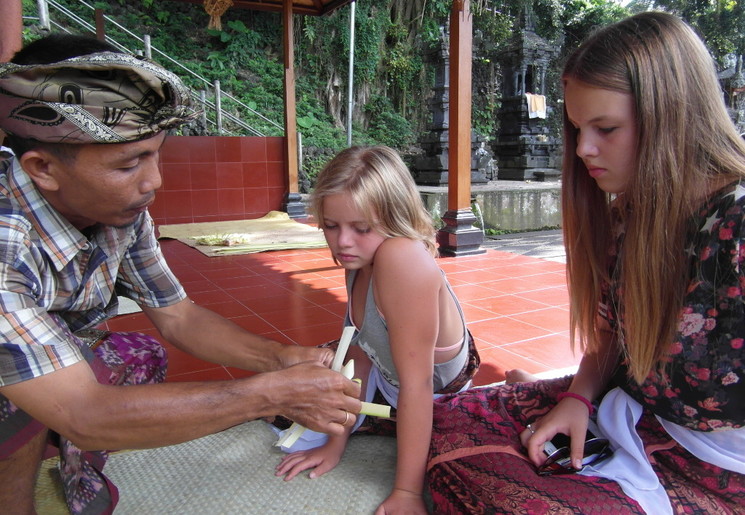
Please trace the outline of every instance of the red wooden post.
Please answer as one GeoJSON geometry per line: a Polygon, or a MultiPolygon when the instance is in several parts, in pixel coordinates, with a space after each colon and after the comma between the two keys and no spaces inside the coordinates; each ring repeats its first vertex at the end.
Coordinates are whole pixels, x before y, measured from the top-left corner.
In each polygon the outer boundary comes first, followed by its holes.
{"type": "Polygon", "coordinates": [[[306,216],[305,209],[300,197],[298,179],[298,149],[297,140],[295,84],[294,64],[293,15],[293,0],[283,0],[283,11],[282,15],[283,23],[284,68],[285,136],[286,141],[285,150],[285,158],[287,165],[288,191],[285,207],[286,212],[293,218],[301,218],[306,216]]]}
{"type": "Polygon", "coordinates": [[[449,100],[449,145],[448,178],[448,210],[442,217],[445,227],[438,232],[437,238],[440,254],[454,256],[478,254],[486,251],[480,247],[483,240],[483,231],[473,226],[476,219],[471,210],[471,143],[472,59],[472,15],[470,11],[470,0],[454,0],[450,20],[450,77],[449,100]]]}

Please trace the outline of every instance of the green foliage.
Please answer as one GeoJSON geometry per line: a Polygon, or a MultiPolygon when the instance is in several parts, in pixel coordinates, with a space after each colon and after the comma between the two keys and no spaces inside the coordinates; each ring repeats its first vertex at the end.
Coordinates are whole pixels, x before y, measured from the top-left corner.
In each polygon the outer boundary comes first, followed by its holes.
{"type": "Polygon", "coordinates": [[[34,0],[22,0],[22,10],[23,16],[30,16],[39,14],[36,12],[37,7],[37,2],[34,0]]]}
{"type": "Polygon", "coordinates": [[[392,111],[392,105],[390,99],[384,96],[376,95],[365,105],[364,109],[369,118],[369,133],[372,138],[382,144],[390,146],[394,148],[404,148],[413,141],[413,132],[409,123],[405,118],[392,111]]]}
{"type": "Polygon", "coordinates": [[[564,46],[564,52],[567,53],[581,43],[594,29],[620,20],[629,15],[629,10],[616,3],[605,0],[573,0],[563,4],[559,17],[559,26],[563,28],[563,33],[565,37],[564,46]]]}
{"type": "MultiPolygon", "coordinates": [[[[356,3],[354,58],[354,143],[383,143],[405,152],[428,131],[431,118],[428,99],[434,83],[434,68],[427,55],[440,42],[451,15],[453,0],[379,0],[356,3]]],[[[283,122],[284,72],[280,14],[234,8],[222,15],[223,30],[207,30],[208,18],[201,5],[161,0],[97,0],[95,6],[135,34],[151,34],[152,45],[206,79],[207,83],[181,70],[173,68],[193,90],[205,89],[214,81],[220,79],[222,90],[281,126],[283,122]]],[[[327,16],[294,16],[297,124],[305,146],[320,149],[304,164],[310,175],[319,169],[327,154],[346,146],[348,69],[350,45],[350,8],[342,8],[327,16]]],[[[596,27],[618,20],[632,11],[660,8],[680,15],[701,33],[715,57],[722,62],[727,53],[745,54],[745,3],[732,0],[632,0],[626,8],[611,0],[531,0],[537,34],[562,47],[562,55],[571,50],[596,27]]],[[[474,40],[472,122],[474,131],[489,138],[496,137],[501,88],[499,53],[507,47],[526,0],[471,0],[474,40]]],[[[266,135],[281,135],[283,130],[245,111],[239,104],[224,98],[223,109],[236,114],[266,135]]],[[[22,0],[25,17],[24,43],[40,37],[41,32],[30,19],[37,14],[36,0],[22,0]]],[[[561,96],[558,73],[563,57],[559,57],[547,74],[549,105],[556,105],[561,96]]],[[[142,51],[142,43],[108,23],[106,33],[131,51],[142,51]]],[[[93,12],[77,0],[57,0],[81,18],[93,24],[93,12]]],[[[558,115],[548,121],[558,137],[558,115]]],[[[56,22],[67,23],[51,13],[56,22]]]]}
{"type": "Polygon", "coordinates": [[[557,230],[561,229],[561,226],[541,226],[543,227],[524,229],[500,229],[488,228],[484,231],[486,236],[494,236],[511,234],[529,232],[533,232],[553,230],[557,230]]]}
{"type": "MultiPolygon", "coordinates": [[[[388,10],[377,5],[372,2],[358,2],[355,22],[355,57],[354,72],[357,83],[375,83],[380,69],[380,64],[385,54],[385,36],[391,23],[388,14],[388,10]]],[[[342,56],[347,57],[349,50],[349,43],[348,30],[345,30],[345,42],[342,56]]],[[[345,16],[347,22],[345,27],[349,27],[348,16],[345,16]]]]}
{"type": "Polygon", "coordinates": [[[664,10],[678,15],[694,27],[706,42],[708,47],[714,56],[721,64],[726,55],[732,53],[739,55],[745,54],[745,6],[742,1],[726,0],[699,1],[693,0],[637,0],[631,3],[631,9],[637,10],[646,8],[664,10]]]}
{"type": "Polygon", "coordinates": [[[310,151],[306,153],[303,160],[302,169],[312,184],[315,183],[315,179],[320,172],[339,150],[345,147],[341,145],[334,147],[327,147],[323,148],[311,147],[306,150],[310,151]]]}
{"type": "Polygon", "coordinates": [[[452,0],[433,0],[425,2],[419,29],[419,35],[425,48],[429,47],[439,42],[443,33],[443,29],[449,21],[452,4],[452,0]]]}
{"type": "Polygon", "coordinates": [[[417,55],[417,51],[408,41],[408,33],[405,27],[399,23],[393,23],[389,26],[386,36],[386,51],[381,57],[380,65],[385,72],[386,82],[386,94],[391,100],[391,107],[395,107],[395,112],[390,114],[406,118],[409,113],[416,110],[421,104],[419,95],[412,95],[412,92],[421,91],[422,87],[420,80],[423,65],[421,57],[417,55]]]}
{"type": "Polygon", "coordinates": [[[169,11],[159,10],[160,11],[156,11],[155,16],[158,22],[162,24],[167,24],[170,18],[170,13],[169,11]]]}
{"type": "Polygon", "coordinates": [[[489,95],[483,97],[474,99],[472,113],[472,130],[477,134],[484,136],[494,135],[496,131],[497,116],[500,105],[496,95],[489,95]]]}
{"type": "MultiPolygon", "coordinates": [[[[22,44],[25,45],[33,41],[38,38],[38,30],[33,26],[29,26],[28,24],[24,24],[22,31],[22,44]]],[[[35,0],[22,0],[22,15],[26,18],[34,16],[38,16],[37,8],[37,4],[35,0]]]]}
{"type": "Polygon", "coordinates": [[[297,117],[297,123],[300,128],[307,129],[311,129],[318,121],[311,115],[306,116],[297,117]]]}
{"type": "Polygon", "coordinates": [[[483,40],[488,42],[493,46],[500,45],[512,36],[514,17],[506,12],[494,9],[485,6],[476,6],[473,11],[473,26],[474,34],[480,36],[483,40]]]}

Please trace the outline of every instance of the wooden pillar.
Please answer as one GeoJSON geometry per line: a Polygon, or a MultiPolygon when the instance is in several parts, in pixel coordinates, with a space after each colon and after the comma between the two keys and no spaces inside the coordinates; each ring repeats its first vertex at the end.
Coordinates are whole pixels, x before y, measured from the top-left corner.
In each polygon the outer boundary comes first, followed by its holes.
{"type": "Polygon", "coordinates": [[[22,15],[22,0],[0,0],[0,62],[8,62],[13,56],[22,46],[22,30],[23,26],[22,15]]]}
{"type": "Polygon", "coordinates": [[[472,77],[472,15],[470,11],[470,0],[454,0],[450,20],[450,78],[449,101],[449,147],[448,176],[448,210],[442,217],[445,226],[437,233],[440,255],[455,256],[478,254],[486,252],[481,247],[484,232],[473,225],[477,220],[471,209],[471,109],[472,95],[471,91],[472,77]]]}
{"type": "Polygon", "coordinates": [[[287,168],[288,190],[284,208],[291,218],[304,218],[306,214],[304,205],[299,194],[298,175],[298,154],[296,116],[296,101],[295,92],[293,22],[292,0],[283,0],[283,10],[282,14],[283,24],[284,81],[284,101],[285,107],[284,112],[285,134],[285,160],[287,168]]]}

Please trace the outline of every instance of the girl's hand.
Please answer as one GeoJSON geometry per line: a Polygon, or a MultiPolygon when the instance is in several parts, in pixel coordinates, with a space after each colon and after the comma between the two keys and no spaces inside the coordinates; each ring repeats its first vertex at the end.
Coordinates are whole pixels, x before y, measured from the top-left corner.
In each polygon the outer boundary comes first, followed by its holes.
{"type": "Polygon", "coordinates": [[[573,467],[578,470],[582,468],[585,438],[588,425],[588,412],[586,406],[572,399],[565,399],[558,404],[544,417],[531,424],[532,431],[526,428],[520,435],[521,442],[527,449],[530,460],[537,466],[543,465],[547,457],[544,451],[544,444],[549,441],[559,432],[570,436],[570,454],[573,467]]]}
{"type": "Polygon", "coordinates": [[[345,447],[346,439],[339,445],[335,442],[330,441],[326,444],[320,447],[308,450],[295,452],[285,456],[275,470],[275,476],[281,476],[285,475],[285,481],[291,480],[298,474],[305,470],[313,468],[314,470],[309,474],[309,478],[314,479],[333,469],[339,463],[345,447]]]}
{"type": "Polygon", "coordinates": [[[394,488],[392,492],[376,510],[374,515],[409,514],[428,514],[426,506],[421,495],[404,490],[394,488]]]}

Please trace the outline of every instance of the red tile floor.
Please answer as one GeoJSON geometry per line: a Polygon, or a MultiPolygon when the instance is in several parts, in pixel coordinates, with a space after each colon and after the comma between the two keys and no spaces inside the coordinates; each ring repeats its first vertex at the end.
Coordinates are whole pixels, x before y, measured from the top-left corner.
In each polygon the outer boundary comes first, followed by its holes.
{"type": "MultiPolygon", "coordinates": [[[[339,337],[346,300],[342,269],[334,264],[328,249],[308,249],[219,257],[208,257],[176,240],[161,240],[163,251],[173,271],[181,281],[192,300],[226,317],[248,330],[288,344],[301,345],[316,345],[339,337]]],[[[473,383],[481,385],[504,380],[504,371],[521,367],[531,373],[544,373],[577,365],[581,356],[571,353],[568,337],[568,301],[563,263],[490,249],[485,254],[438,259],[463,306],[468,324],[481,356],[482,365],[473,383]]],[[[206,362],[183,353],[164,342],[169,352],[168,381],[217,380],[244,377],[251,373],[206,362]]],[[[143,313],[117,316],[106,323],[107,329],[118,331],[140,331],[162,339],[143,313]]]]}

